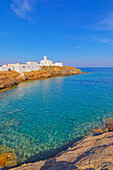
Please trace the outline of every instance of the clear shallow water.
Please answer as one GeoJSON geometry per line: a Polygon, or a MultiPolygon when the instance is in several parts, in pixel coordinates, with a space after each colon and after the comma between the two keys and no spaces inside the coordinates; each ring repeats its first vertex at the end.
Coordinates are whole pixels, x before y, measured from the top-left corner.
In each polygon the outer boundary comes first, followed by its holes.
{"type": "Polygon", "coordinates": [[[19,159],[19,163],[35,161],[38,159],[43,159],[43,158],[51,156],[56,153],[66,145],[76,140],[89,133],[90,129],[100,126],[102,122],[100,121],[104,118],[109,117],[113,117],[113,68],[96,68],[94,69],[90,68],[86,68],[81,70],[83,71],[92,72],[89,74],[77,75],[65,77],[59,77],[37,81],[23,83],[18,86],[0,94],[0,145],[5,144],[11,148],[16,150],[19,159]]]}

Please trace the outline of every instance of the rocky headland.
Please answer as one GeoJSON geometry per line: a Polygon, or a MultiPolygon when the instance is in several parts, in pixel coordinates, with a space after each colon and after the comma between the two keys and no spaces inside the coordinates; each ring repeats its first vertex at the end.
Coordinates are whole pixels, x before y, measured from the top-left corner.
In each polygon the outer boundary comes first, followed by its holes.
{"type": "Polygon", "coordinates": [[[22,82],[30,80],[36,80],[48,78],[52,77],[61,76],[66,76],[71,75],[82,74],[82,71],[81,70],[74,67],[64,66],[60,67],[56,66],[48,66],[50,67],[45,66],[43,67],[41,67],[43,68],[37,71],[27,72],[26,72],[23,74],[21,74],[15,71],[0,71],[0,91],[4,90],[13,86],[20,84],[22,82]]]}

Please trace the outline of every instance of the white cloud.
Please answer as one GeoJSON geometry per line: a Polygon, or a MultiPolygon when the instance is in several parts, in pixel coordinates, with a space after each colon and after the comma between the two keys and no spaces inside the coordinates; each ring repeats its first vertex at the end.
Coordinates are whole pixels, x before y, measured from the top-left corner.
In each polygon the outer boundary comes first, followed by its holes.
{"type": "Polygon", "coordinates": [[[102,17],[104,18],[100,20],[98,27],[100,30],[113,30],[113,13],[111,13],[105,16],[102,17]]]}
{"type": "Polygon", "coordinates": [[[29,13],[33,11],[33,6],[34,0],[12,0],[11,9],[12,9],[14,13],[16,13],[17,16],[24,19],[30,19],[29,13]]]}
{"type": "Polygon", "coordinates": [[[105,38],[102,38],[98,39],[94,39],[98,42],[100,42],[108,44],[113,45],[113,39],[105,38]]]}

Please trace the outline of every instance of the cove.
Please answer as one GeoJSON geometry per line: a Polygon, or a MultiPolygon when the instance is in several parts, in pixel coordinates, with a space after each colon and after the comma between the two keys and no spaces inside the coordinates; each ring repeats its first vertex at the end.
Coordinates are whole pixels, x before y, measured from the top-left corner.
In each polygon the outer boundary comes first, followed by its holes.
{"type": "Polygon", "coordinates": [[[37,81],[26,82],[21,84],[15,88],[13,88],[0,94],[0,145],[6,144],[9,148],[15,149],[18,159],[19,164],[26,162],[31,162],[50,157],[57,153],[61,150],[68,146],[73,142],[86,135],[90,133],[89,130],[93,128],[97,127],[101,125],[101,119],[108,117],[113,117],[113,68],[82,68],[81,70],[84,72],[90,72],[90,74],[82,74],[70,76],[63,77],[59,77],[37,81]]]}

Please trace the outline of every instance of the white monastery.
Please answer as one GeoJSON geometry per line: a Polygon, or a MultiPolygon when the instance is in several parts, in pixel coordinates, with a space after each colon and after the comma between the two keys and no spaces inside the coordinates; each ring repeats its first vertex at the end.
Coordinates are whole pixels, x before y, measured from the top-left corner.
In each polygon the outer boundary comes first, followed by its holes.
{"type": "Polygon", "coordinates": [[[41,66],[63,66],[63,63],[56,63],[52,64],[54,63],[50,60],[47,60],[47,58],[48,57],[44,56],[44,60],[41,60],[40,65],[41,66]]]}
{"type": "Polygon", "coordinates": [[[63,66],[63,63],[54,63],[50,60],[49,59],[48,61],[46,56],[44,56],[44,60],[41,60],[41,61],[39,65],[37,62],[28,62],[25,64],[18,63],[16,64],[8,64],[1,66],[0,67],[0,71],[7,71],[14,70],[20,73],[25,72],[37,71],[37,70],[41,69],[42,66],[59,66],[59,67],[63,66]]]}

